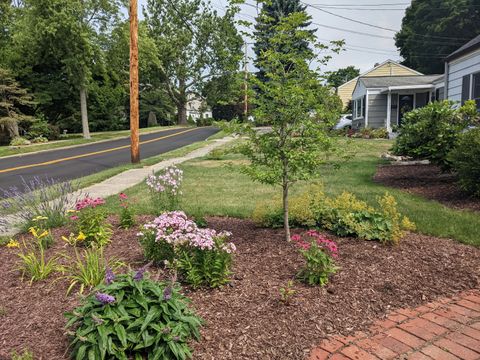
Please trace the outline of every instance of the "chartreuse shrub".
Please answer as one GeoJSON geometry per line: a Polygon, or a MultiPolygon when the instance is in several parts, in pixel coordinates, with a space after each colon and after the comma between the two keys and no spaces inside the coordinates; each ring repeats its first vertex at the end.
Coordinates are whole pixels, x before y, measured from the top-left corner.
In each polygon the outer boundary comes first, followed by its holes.
{"type": "Polygon", "coordinates": [[[451,150],[455,147],[459,134],[469,125],[474,121],[477,116],[476,105],[474,101],[468,101],[460,108],[455,108],[455,103],[448,101],[441,102],[432,102],[421,108],[416,109],[406,114],[398,136],[392,150],[397,155],[409,156],[415,158],[427,159],[445,169],[449,169],[451,165],[448,155],[451,150]]]}
{"type": "Polygon", "coordinates": [[[177,211],[163,214],[144,226],[144,230],[138,234],[146,258],[158,264],[163,263],[179,272],[183,280],[195,288],[201,286],[217,287],[227,283],[231,274],[232,254],[236,249],[234,244],[228,241],[230,234],[226,232],[217,233],[214,229],[199,228],[195,222],[187,218],[186,213],[177,211]]]}
{"type": "Polygon", "coordinates": [[[460,186],[466,191],[480,197],[480,128],[474,128],[460,135],[457,143],[455,147],[449,154],[449,159],[452,164],[453,169],[458,175],[460,186]]]}
{"type": "MultiPolygon", "coordinates": [[[[298,226],[307,227],[317,226],[331,231],[338,236],[349,236],[361,238],[367,240],[378,240],[385,243],[398,243],[407,230],[413,230],[416,226],[407,218],[398,213],[396,199],[387,193],[382,197],[377,198],[379,206],[375,208],[358,199],[352,193],[345,192],[335,197],[327,197],[318,185],[291,199],[290,208],[290,218],[292,223],[298,226]]],[[[278,214],[281,205],[277,202],[277,206],[270,205],[271,213],[256,211],[255,219],[260,225],[271,226],[272,214],[278,214]]],[[[257,208],[262,209],[264,205],[260,204],[257,208]]]]}
{"type": "Polygon", "coordinates": [[[116,275],[109,273],[106,279],[106,284],[98,286],[95,292],[84,299],[82,305],[64,316],[68,319],[67,326],[71,340],[71,357],[79,360],[88,359],[102,360],[107,359],[151,359],[170,360],[191,358],[192,354],[187,342],[193,339],[199,340],[199,328],[202,322],[189,307],[189,300],[180,293],[180,288],[169,284],[156,282],[148,279],[144,267],[135,273],[116,275]]]}
{"type": "Polygon", "coordinates": [[[75,221],[78,233],[84,235],[82,242],[85,246],[103,246],[109,243],[112,233],[112,229],[107,220],[108,213],[104,206],[105,202],[102,198],[98,198],[94,199],[87,196],[83,199],[77,202],[75,206],[75,210],[71,210],[71,220],[75,221]]]}
{"type": "Polygon", "coordinates": [[[338,268],[335,264],[335,260],[338,256],[338,249],[336,244],[314,230],[311,230],[302,235],[297,234],[292,236],[292,240],[298,248],[305,260],[305,265],[297,275],[298,278],[309,285],[319,285],[323,286],[328,284],[329,276],[337,272],[338,268]]]}

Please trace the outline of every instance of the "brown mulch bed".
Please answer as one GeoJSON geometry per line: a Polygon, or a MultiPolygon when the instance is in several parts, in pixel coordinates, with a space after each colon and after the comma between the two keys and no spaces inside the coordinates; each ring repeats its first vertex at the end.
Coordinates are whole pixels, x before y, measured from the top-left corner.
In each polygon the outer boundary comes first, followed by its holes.
{"type": "MultiPolygon", "coordinates": [[[[374,320],[383,316],[390,310],[412,306],[480,286],[480,249],[447,240],[414,234],[410,234],[396,247],[383,246],[378,243],[362,241],[347,238],[337,239],[340,251],[338,264],[341,268],[326,288],[311,287],[295,282],[295,294],[291,305],[284,305],[279,300],[279,289],[292,279],[302,264],[302,259],[291,244],[284,242],[282,230],[258,229],[249,221],[224,218],[212,218],[209,222],[214,229],[232,231],[234,241],[238,248],[234,264],[234,275],[231,285],[215,290],[186,291],[193,301],[193,305],[206,322],[202,330],[202,341],[194,344],[194,359],[303,359],[325,336],[333,334],[349,334],[358,330],[365,330],[374,320]]],[[[4,310],[0,320],[0,359],[7,359],[14,349],[30,348],[38,359],[67,359],[67,341],[63,329],[65,322],[63,312],[70,310],[79,302],[75,296],[65,297],[67,282],[60,280],[52,284],[52,280],[30,284],[20,281],[16,266],[16,250],[0,248],[0,305],[4,310]]],[[[136,267],[143,262],[142,253],[135,236],[136,230],[116,230],[112,243],[107,249],[107,255],[119,257],[136,267]]],[[[59,241],[48,253],[68,250],[59,241]]],[[[69,229],[56,229],[57,237],[69,229]]]]}
{"type": "Polygon", "coordinates": [[[457,183],[457,179],[453,173],[443,173],[439,167],[434,165],[385,165],[378,167],[373,181],[392,187],[398,188],[407,192],[425,197],[429,199],[437,201],[449,207],[457,209],[464,209],[480,211],[480,199],[472,197],[461,190],[457,183]]]}

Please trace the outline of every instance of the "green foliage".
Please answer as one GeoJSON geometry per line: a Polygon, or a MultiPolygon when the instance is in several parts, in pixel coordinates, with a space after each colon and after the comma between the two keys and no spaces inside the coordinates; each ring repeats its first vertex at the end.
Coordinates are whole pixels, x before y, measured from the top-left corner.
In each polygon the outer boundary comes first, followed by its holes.
{"type": "Polygon", "coordinates": [[[31,140],[37,139],[42,137],[48,140],[58,140],[60,137],[60,131],[58,127],[53,125],[49,124],[43,116],[31,121],[24,126],[24,130],[26,131],[26,137],[31,140]]]}
{"type": "Polygon", "coordinates": [[[294,283],[290,280],[285,286],[280,288],[279,291],[280,297],[280,301],[288,306],[291,302],[293,297],[296,293],[296,292],[293,287],[294,287],[294,283]]]}
{"type": "Polygon", "coordinates": [[[29,140],[19,136],[15,137],[11,140],[9,145],[12,146],[22,146],[29,145],[32,143],[29,140]]]}
{"type": "Polygon", "coordinates": [[[410,6],[406,10],[401,29],[395,36],[396,45],[400,50],[400,54],[404,59],[403,64],[426,74],[442,74],[444,70],[443,58],[475,37],[480,33],[480,24],[478,20],[478,0],[423,0],[421,1],[412,1],[410,6]]]}
{"type": "Polygon", "coordinates": [[[201,321],[189,307],[188,299],[181,293],[179,287],[156,282],[146,278],[140,278],[135,274],[117,275],[115,280],[108,284],[99,286],[95,295],[91,295],[84,300],[82,305],[72,312],[65,315],[68,319],[67,326],[70,330],[72,358],[80,360],[85,358],[100,359],[158,359],[169,360],[173,359],[184,360],[192,356],[188,343],[193,339],[198,340],[200,336],[199,331],[201,321]],[[103,295],[113,296],[114,302],[105,304],[97,299],[103,295]]]}
{"type": "Polygon", "coordinates": [[[466,191],[480,197],[480,127],[466,131],[460,135],[456,144],[452,151],[448,154],[448,158],[452,165],[453,170],[457,173],[459,180],[460,186],[466,191]]]}
{"type": "Polygon", "coordinates": [[[387,139],[389,138],[389,134],[387,129],[385,128],[379,128],[375,129],[367,128],[362,128],[361,130],[353,134],[352,137],[356,138],[373,139],[387,139]]]}
{"type": "MultiPolygon", "coordinates": [[[[296,12],[280,20],[279,24],[273,27],[275,31],[269,42],[272,46],[261,52],[261,56],[257,60],[259,65],[265,72],[266,79],[253,78],[253,87],[259,90],[252,100],[255,105],[254,117],[262,123],[271,124],[271,131],[257,132],[250,123],[239,125],[233,130],[247,137],[247,140],[239,145],[238,150],[250,160],[250,164],[243,167],[243,171],[253,179],[262,183],[281,186],[283,194],[284,224],[287,241],[289,239],[288,206],[288,198],[289,188],[297,181],[311,178],[335,147],[333,138],[328,136],[328,131],[340,114],[341,103],[331,98],[339,99],[319,83],[320,75],[315,71],[310,69],[311,62],[316,61],[325,64],[329,58],[325,57],[320,59],[310,51],[298,52],[294,51],[280,52],[274,50],[279,47],[287,49],[295,48],[299,42],[312,43],[318,49],[327,49],[324,45],[316,44],[313,34],[302,29],[304,23],[309,20],[305,12],[296,12]]],[[[338,52],[338,42],[330,49],[338,52]]]]}
{"type": "Polygon", "coordinates": [[[468,101],[460,109],[455,109],[452,102],[446,101],[441,102],[433,102],[424,107],[414,110],[406,114],[402,126],[401,131],[395,142],[392,150],[397,155],[410,156],[414,158],[420,158],[427,159],[445,169],[450,168],[450,162],[447,155],[453,148],[461,131],[467,127],[477,116],[476,105],[474,101],[468,101]]]}
{"type": "Polygon", "coordinates": [[[173,265],[182,275],[185,282],[191,285],[195,288],[202,286],[207,286],[213,288],[221,286],[229,282],[229,278],[232,273],[230,270],[232,262],[232,256],[231,251],[225,249],[226,243],[224,237],[219,236],[214,238],[215,244],[214,249],[186,248],[182,248],[177,251],[173,265]]]}
{"type": "Polygon", "coordinates": [[[109,243],[112,233],[112,226],[107,220],[108,213],[106,209],[100,206],[101,207],[87,207],[77,212],[77,218],[75,221],[78,234],[82,232],[85,236],[84,244],[87,246],[103,246],[109,243]]]}
{"type": "Polygon", "coordinates": [[[337,88],[341,85],[355,78],[360,75],[360,69],[353,66],[348,66],[348,67],[337,69],[339,70],[329,72],[327,75],[327,81],[330,86],[337,88]]]}
{"type": "Polygon", "coordinates": [[[48,217],[38,216],[32,219],[32,224],[35,224],[29,228],[29,231],[33,236],[36,242],[41,244],[43,248],[47,249],[54,244],[54,239],[48,226],[48,217]]]}
{"type": "Polygon", "coordinates": [[[34,357],[33,353],[29,350],[26,349],[21,352],[22,353],[18,353],[15,351],[13,352],[11,356],[11,360],[34,360],[34,357]]]}
{"type": "MultiPolygon", "coordinates": [[[[402,217],[397,208],[397,204],[393,196],[387,193],[382,197],[377,198],[379,208],[373,208],[363,201],[359,200],[352,193],[344,192],[340,195],[333,198],[325,196],[319,186],[315,185],[299,195],[291,198],[289,206],[292,224],[303,227],[317,226],[331,231],[338,236],[352,236],[367,240],[378,240],[384,243],[397,244],[407,231],[415,229],[415,225],[406,217],[402,217]]],[[[254,214],[254,221],[263,226],[272,227],[282,226],[282,219],[279,215],[281,211],[281,205],[279,201],[268,201],[266,206],[263,202],[258,204],[254,214]]]]}
{"type": "Polygon", "coordinates": [[[60,269],[58,262],[59,256],[52,256],[47,261],[44,248],[41,241],[38,241],[34,244],[26,245],[24,242],[22,250],[18,254],[20,261],[18,269],[22,274],[22,279],[26,277],[30,278],[30,283],[46,279],[53,273],[60,269]]]}
{"type": "Polygon", "coordinates": [[[94,246],[88,249],[84,249],[82,256],[75,248],[75,259],[69,259],[69,264],[62,269],[65,274],[65,278],[69,280],[70,284],[67,290],[67,296],[77,285],[79,288],[78,292],[82,295],[85,289],[89,290],[99,285],[104,281],[107,269],[116,270],[123,266],[123,263],[113,258],[107,260],[104,255],[103,247],[96,247],[94,246]]]}
{"type": "Polygon", "coordinates": [[[307,250],[302,249],[301,252],[306,262],[306,266],[296,275],[299,279],[309,285],[318,285],[322,286],[327,285],[330,275],[336,273],[337,269],[331,256],[326,253],[313,239],[310,246],[307,250]]]}
{"type": "Polygon", "coordinates": [[[166,260],[171,263],[174,261],[175,255],[174,247],[167,243],[162,241],[156,242],[156,232],[152,229],[145,229],[142,233],[143,235],[139,237],[139,241],[144,251],[144,255],[146,259],[153,262],[158,265],[163,265],[164,261],[166,260]]]}

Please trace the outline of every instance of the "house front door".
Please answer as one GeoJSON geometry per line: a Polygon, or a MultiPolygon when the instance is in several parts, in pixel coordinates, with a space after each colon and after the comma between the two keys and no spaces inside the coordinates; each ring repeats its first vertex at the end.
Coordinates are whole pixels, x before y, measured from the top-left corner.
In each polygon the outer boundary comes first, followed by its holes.
{"type": "Polygon", "coordinates": [[[398,118],[398,125],[401,125],[405,114],[410,111],[413,110],[414,106],[414,94],[402,95],[400,93],[399,98],[399,102],[398,109],[399,107],[398,118]]]}

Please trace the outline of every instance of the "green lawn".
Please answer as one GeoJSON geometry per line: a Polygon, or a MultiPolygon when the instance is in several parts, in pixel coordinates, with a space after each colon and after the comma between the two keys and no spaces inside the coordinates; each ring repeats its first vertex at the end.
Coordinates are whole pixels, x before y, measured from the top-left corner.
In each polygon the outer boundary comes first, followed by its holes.
{"type": "MultiPolygon", "coordinates": [[[[121,131],[112,131],[91,133],[91,139],[84,139],[81,134],[69,134],[66,139],[40,144],[34,144],[17,148],[11,148],[8,146],[0,146],[0,157],[27,153],[69,146],[85,144],[97,142],[99,141],[112,139],[129,136],[131,130],[123,130],[121,131]]],[[[158,126],[156,127],[144,128],[140,129],[140,133],[162,131],[179,127],[180,126],[158,126]]]]}
{"type": "MultiPolygon", "coordinates": [[[[372,181],[376,166],[383,162],[379,155],[391,147],[391,140],[364,140],[360,139],[348,141],[341,139],[343,146],[349,148],[355,155],[337,169],[326,166],[320,169],[318,179],[324,183],[326,193],[332,195],[347,191],[353,192],[360,198],[374,204],[377,197],[388,191],[396,197],[401,211],[416,223],[419,232],[440,237],[453,238],[464,243],[480,245],[480,237],[477,232],[480,227],[480,217],[478,213],[450,209],[437,202],[429,200],[377,184],[372,181]]],[[[220,156],[212,156],[191,161],[180,166],[184,170],[183,207],[185,211],[195,214],[215,215],[245,218],[250,216],[257,202],[280,195],[280,189],[252,182],[248,177],[238,172],[239,163],[246,161],[237,155],[227,153],[220,156]]],[[[138,213],[152,213],[146,186],[142,183],[128,190],[127,194],[136,199],[138,213]]],[[[305,183],[299,183],[293,188],[293,192],[298,192],[304,187],[305,183]]],[[[113,212],[115,199],[109,199],[109,203],[113,212]]]]}

